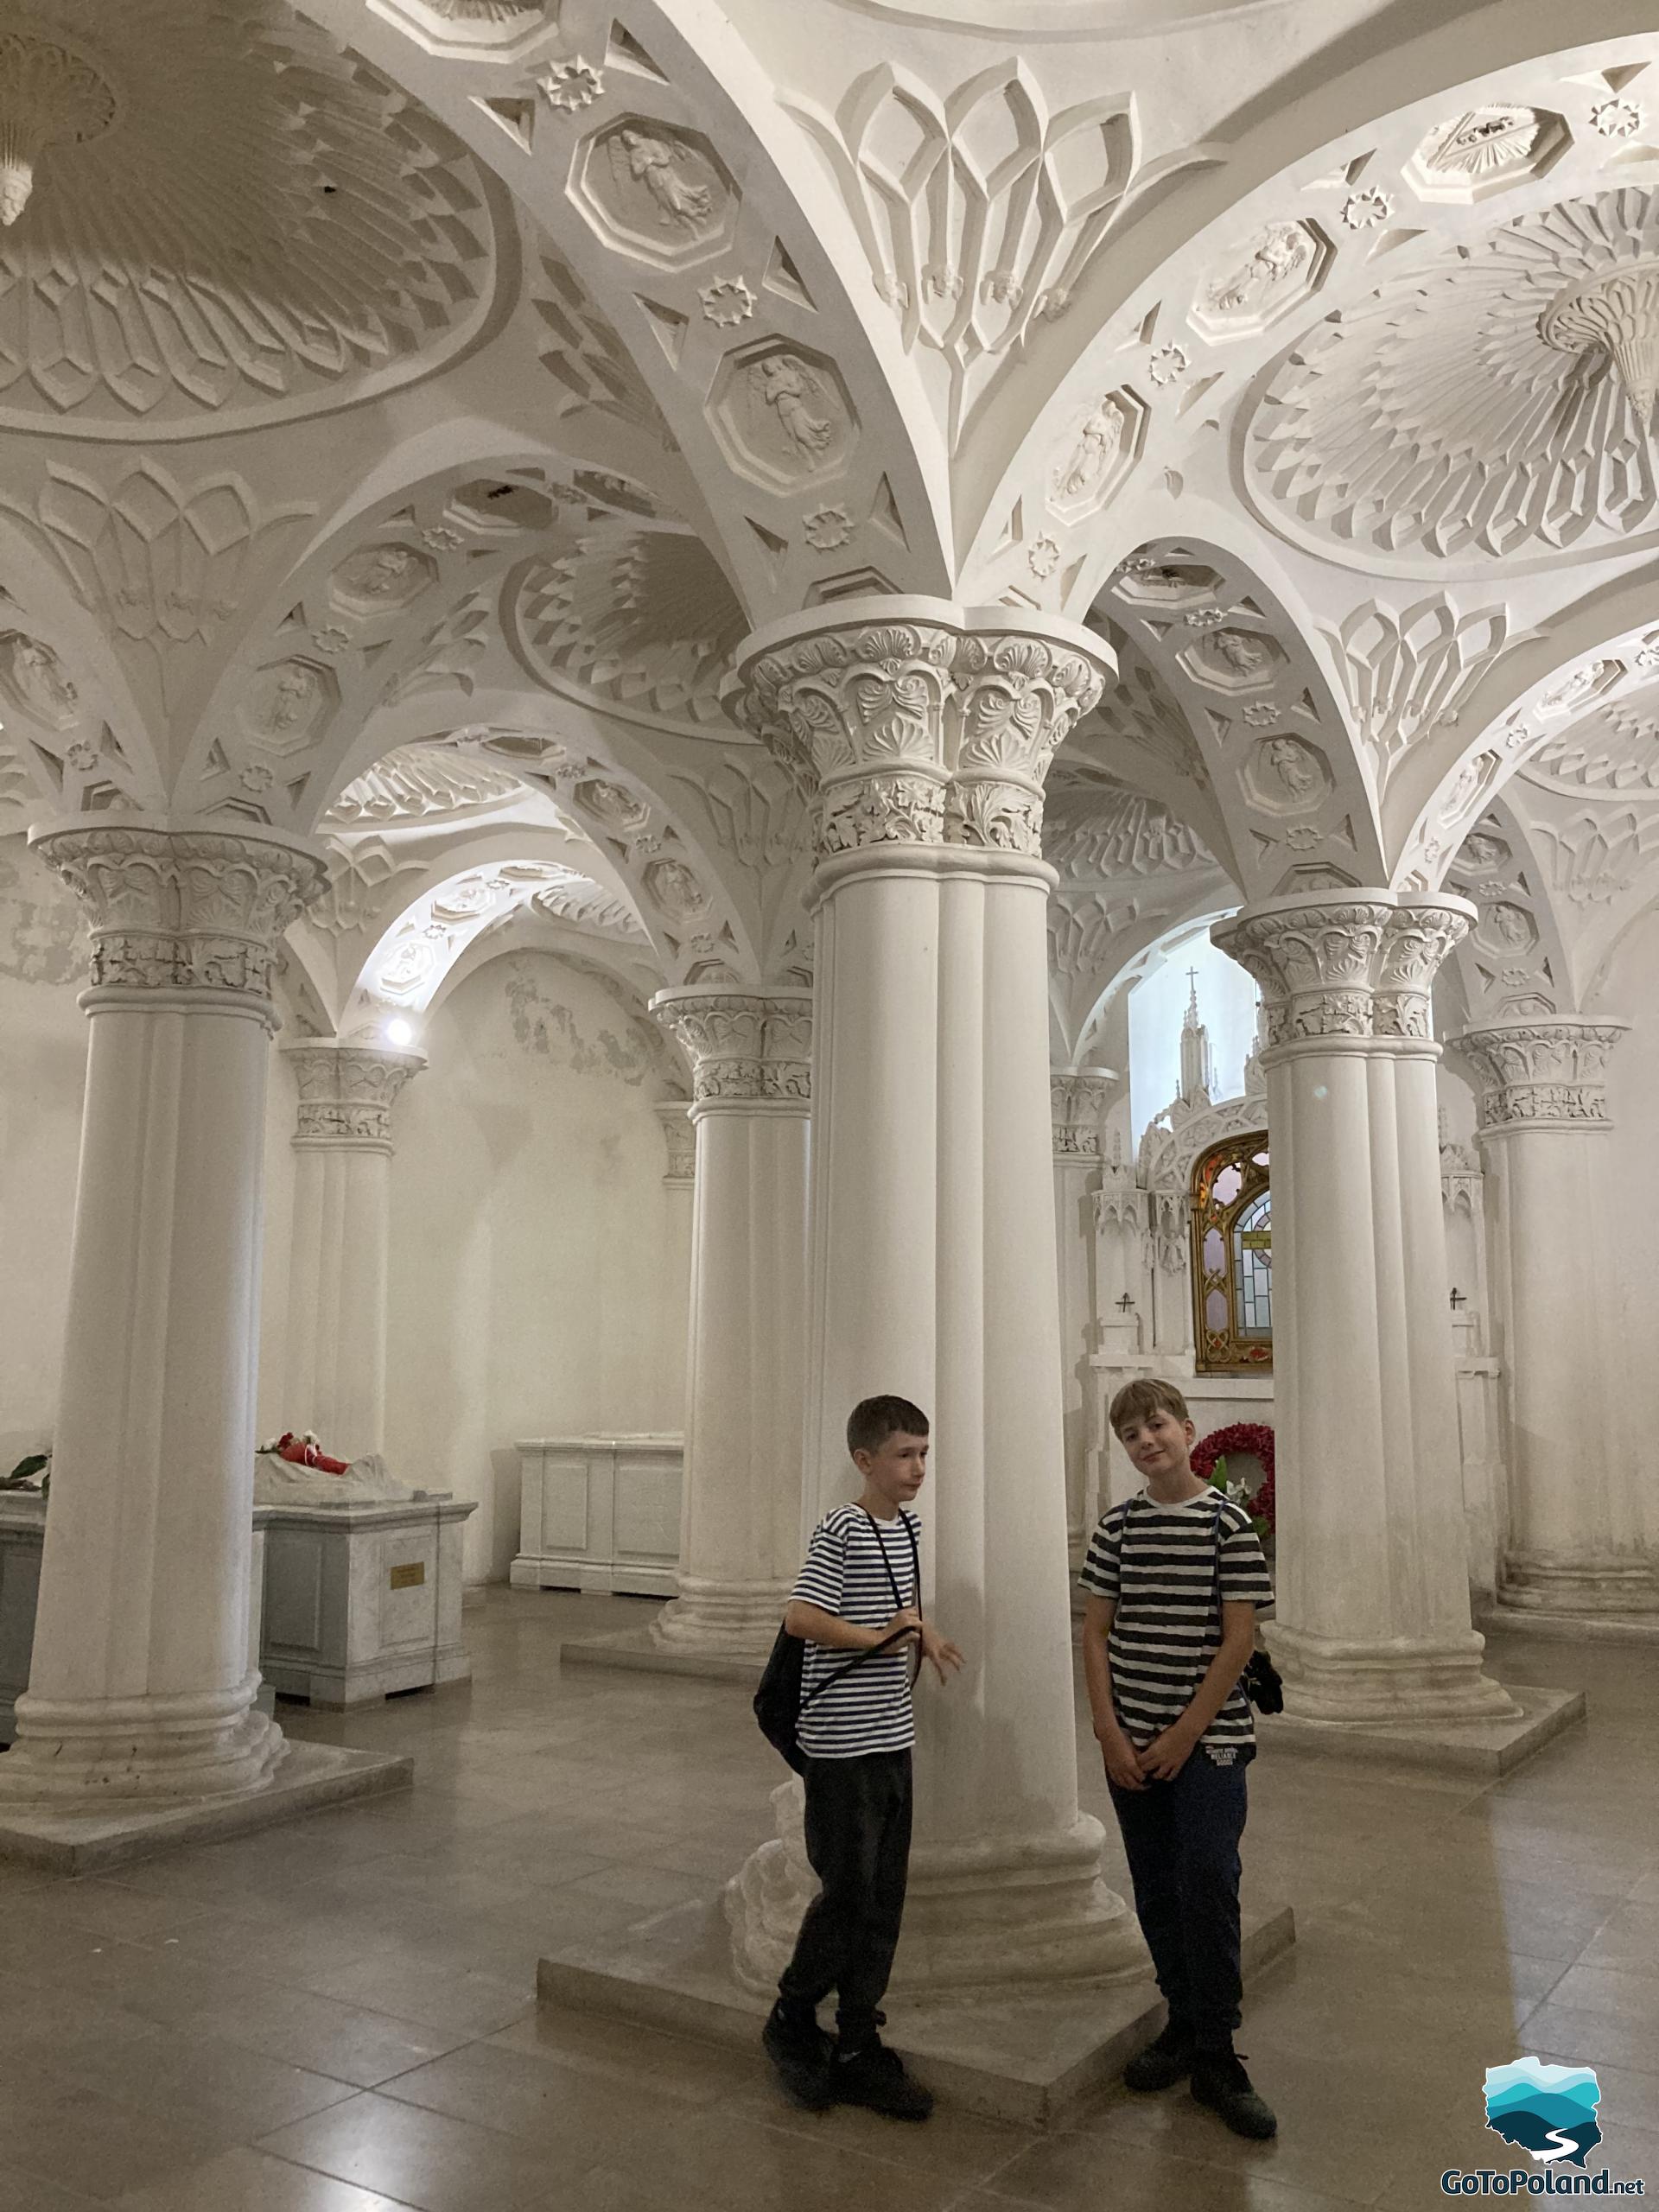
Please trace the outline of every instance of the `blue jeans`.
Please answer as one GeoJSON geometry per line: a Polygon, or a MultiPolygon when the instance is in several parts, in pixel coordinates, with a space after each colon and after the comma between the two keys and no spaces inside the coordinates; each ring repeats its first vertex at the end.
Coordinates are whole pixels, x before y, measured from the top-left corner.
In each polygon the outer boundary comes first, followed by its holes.
{"type": "Polygon", "coordinates": [[[1239,1891],[1241,1865],[1238,1847],[1247,1814],[1246,1764],[1217,1765],[1199,1746],[1172,1781],[1150,1781],[1141,1792],[1109,1786],[1131,1873],[1135,1908],[1172,2023],[1203,2050],[1230,2050],[1232,2032],[1239,2025],[1242,1993],[1239,1891]]]}

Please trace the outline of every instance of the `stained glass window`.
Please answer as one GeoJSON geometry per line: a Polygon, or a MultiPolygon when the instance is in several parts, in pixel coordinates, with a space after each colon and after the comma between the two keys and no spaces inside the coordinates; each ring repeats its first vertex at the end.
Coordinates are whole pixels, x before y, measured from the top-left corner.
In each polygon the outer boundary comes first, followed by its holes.
{"type": "Polygon", "coordinates": [[[1270,1370],[1272,1362],[1271,1269],[1272,1266],[1271,1206],[1268,1139],[1256,1131],[1224,1141],[1201,1156],[1193,1168],[1191,1198],[1198,1371],[1211,1373],[1238,1373],[1270,1370]]]}

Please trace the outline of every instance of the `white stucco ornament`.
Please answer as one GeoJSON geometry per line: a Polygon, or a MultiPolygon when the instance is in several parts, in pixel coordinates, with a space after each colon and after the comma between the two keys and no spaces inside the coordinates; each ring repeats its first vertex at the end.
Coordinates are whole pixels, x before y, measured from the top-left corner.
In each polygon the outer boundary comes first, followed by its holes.
{"type": "Polygon", "coordinates": [[[54,41],[24,32],[0,34],[0,224],[10,227],[21,217],[33,195],[37,162],[48,148],[80,143],[102,135],[116,118],[117,103],[109,86],[92,65],[54,41]]]}

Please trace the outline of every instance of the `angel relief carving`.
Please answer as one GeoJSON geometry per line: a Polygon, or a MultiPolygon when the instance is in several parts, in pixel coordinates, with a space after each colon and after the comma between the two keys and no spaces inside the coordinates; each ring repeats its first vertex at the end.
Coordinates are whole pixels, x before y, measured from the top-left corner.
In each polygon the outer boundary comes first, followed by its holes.
{"type": "Polygon", "coordinates": [[[49,729],[66,729],[77,719],[79,710],[78,694],[50,647],[18,632],[0,638],[0,679],[18,706],[49,729]]]}
{"type": "Polygon", "coordinates": [[[1115,392],[1103,396],[1085,416],[1051,477],[1052,503],[1058,512],[1093,511],[1113,486],[1130,455],[1135,420],[1126,397],[1115,392]]]}
{"type": "Polygon", "coordinates": [[[689,174],[688,148],[638,128],[624,126],[613,142],[613,161],[624,168],[627,178],[643,188],[655,204],[658,223],[666,227],[679,227],[695,234],[710,220],[712,213],[712,188],[689,174]]]}
{"type": "Polygon", "coordinates": [[[772,411],[784,438],[803,456],[813,459],[825,450],[833,436],[834,424],[830,413],[813,411],[824,404],[824,387],[797,355],[784,353],[755,361],[749,372],[750,389],[762,406],[772,411]]]}

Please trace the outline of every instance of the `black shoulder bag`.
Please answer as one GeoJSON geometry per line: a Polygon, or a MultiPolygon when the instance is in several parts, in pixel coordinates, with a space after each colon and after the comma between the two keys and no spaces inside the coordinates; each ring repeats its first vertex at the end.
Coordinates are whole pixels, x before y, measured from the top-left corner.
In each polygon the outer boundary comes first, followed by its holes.
{"type": "MultiPolygon", "coordinates": [[[[901,1630],[853,1656],[804,1698],[802,1692],[805,1641],[780,1626],[752,1702],[760,1732],[798,1774],[804,1771],[805,1758],[798,1743],[800,1714],[850,1670],[900,1644],[914,1630],[901,1630]]],[[[893,1591],[895,1611],[904,1611],[904,1604],[874,1518],[868,1513],[893,1591]]],[[[900,1513],[912,1550],[914,1603],[919,1607],[919,1554],[913,1525],[900,1513]]],[[[916,1673],[919,1675],[921,1659],[918,1647],[916,1673]]]]}
{"type": "MultiPolygon", "coordinates": [[[[1281,1678],[1267,1653],[1254,1650],[1239,1679],[1249,1701],[1267,1716],[1283,1712],[1284,1699],[1281,1678]]],[[[1214,1565],[1214,1599],[1217,1613],[1218,1644],[1224,1630],[1221,1583],[1224,1503],[1217,1513],[1214,1565]]]]}

